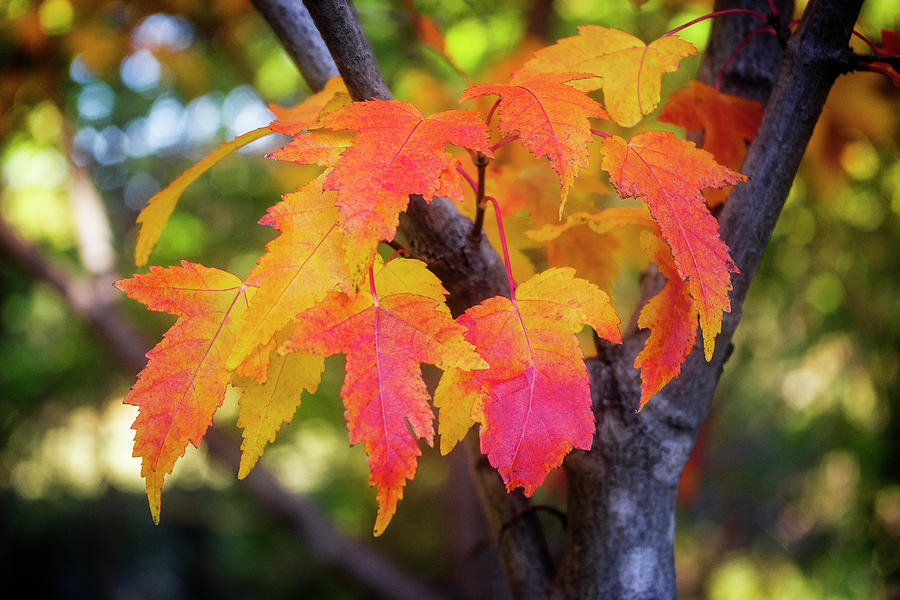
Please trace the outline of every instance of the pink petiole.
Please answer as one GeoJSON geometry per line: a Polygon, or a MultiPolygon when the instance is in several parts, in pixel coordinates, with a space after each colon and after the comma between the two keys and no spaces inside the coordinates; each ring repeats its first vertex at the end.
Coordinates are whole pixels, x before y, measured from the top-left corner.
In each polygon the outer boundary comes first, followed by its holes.
{"type": "Polygon", "coordinates": [[[490,147],[490,151],[493,152],[500,147],[520,138],[518,134],[514,134],[509,136],[508,136],[499,142],[490,147]]]}
{"type": "Polygon", "coordinates": [[[503,253],[505,266],[509,284],[511,301],[515,302],[515,285],[511,270],[511,266],[507,244],[503,225],[501,212],[498,203],[494,197],[490,196],[485,196],[483,200],[491,202],[494,208],[500,241],[503,253]]]}
{"type": "Polygon", "coordinates": [[[737,8],[718,11],[699,17],[672,30],[662,35],[661,38],[672,35],[690,26],[708,19],[729,14],[748,14],[754,16],[762,22],[768,24],[768,17],[758,12],[748,9],[737,8]]]}
{"type": "Polygon", "coordinates": [[[748,34],[733,50],[718,72],[716,79],[715,87],[717,91],[721,91],[721,82],[724,75],[731,63],[743,47],[754,37],[762,33],[769,33],[777,36],[777,33],[775,29],[771,27],[761,27],[748,34]]]}
{"type": "Polygon", "coordinates": [[[374,303],[376,306],[380,303],[377,295],[375,286],[374,281],[374,275],[373,268],[370,264],[368,271],[369,271],[369,281],[371,294],[373,298],[374,303]]]}
{"type": "Polygon", "coordinates": [[[476,193],[476,195],[478,191],[478,187],[476,183],[472,177],[461,167],[457,167],[457,172],[463,176],[463,177],[469,184],[476,193]]]}

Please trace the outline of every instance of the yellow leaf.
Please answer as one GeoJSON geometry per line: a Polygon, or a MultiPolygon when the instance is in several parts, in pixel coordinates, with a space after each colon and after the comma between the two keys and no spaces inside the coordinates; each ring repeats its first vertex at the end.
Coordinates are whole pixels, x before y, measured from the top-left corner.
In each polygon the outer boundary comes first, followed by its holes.
{"type": "Polygon", "coordinates": [[[188,186],[211,167],[223,158],[238,149],[273,132],[267,127],[262,127],[239,136],[233,140],[222,144],[215,150],[185,171],[164,189],[152,197],[145,208],[138,214],[137,223],[141,225],[135,249],[135,263],[139,266],[145,265],[181,195],[188,186]]]}

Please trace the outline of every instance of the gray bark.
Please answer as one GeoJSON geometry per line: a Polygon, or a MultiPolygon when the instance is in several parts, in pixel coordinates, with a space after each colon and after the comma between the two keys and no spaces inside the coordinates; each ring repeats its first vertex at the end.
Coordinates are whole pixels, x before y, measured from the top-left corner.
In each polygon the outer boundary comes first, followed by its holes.
{"type": "Polygon", "coordinates": [[[251,0],[254,6],[265,19],[307,82],[311,89],[320,90],[330,78],[338,75],[338,71],[325,44],[322,40],[308,11],[300,0],[251,0]]]}
{"type": "Polygon", "coordinates": [[[569,477],[569,520],[567,548],[559,576],[563,598],[676,598],[673,554],[675,496],[679,477],[708,411],[752,277],[756,271],[829,90],[840,68],[862,0],[834,3],[818,0],[809,3],[799,28],[786,47],[785,58],[759,130],[743,167],[750,181],[735,188],[720,218],[720,232],[742,274],[733,277],[732,312],[726,315],[712,362],[705,362],[701,348],[695,348],[677,377],[638,414],[639,383],[631,365],[641,346],[642,336],[635,334],[590,363],[598,426],[592,451],[572,454],[564,463],[569,477]]]}

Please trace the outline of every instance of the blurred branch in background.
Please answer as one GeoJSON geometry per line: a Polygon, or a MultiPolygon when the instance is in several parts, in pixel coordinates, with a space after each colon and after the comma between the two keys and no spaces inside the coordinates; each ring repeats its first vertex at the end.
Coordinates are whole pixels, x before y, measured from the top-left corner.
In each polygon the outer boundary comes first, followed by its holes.
{"type": "MultiPolygon", "coordinates": [[[[345,574],[381,597],[414,600],[437,600],[444,597],[395,565],[367,544],[344,535],[333,526],[327,516],[308,501],[290,492],[263,465],[258,465],[241,483],[269,512],[288,525],[302,543],[310,547],[311,551],[327,565],[345,574]]],[[[61,295],[74,314],[88,323],[107,347],[110,355],[118,358],[124,370],[135,372],[143,368],[146,362],[144,352],[149,346],[141,335],[109,300],[109,294],[102,291],[95,283],[76,278],[57,265],[51,264],[39,251],[19,237],[4,220],[0,220],[0,261],[25,270],[31,278],[49,284],[61,295]]],[[[236,475],[240,461],[240,449],[236,440],[226,432],[211,426],[205,437],[211,455],[226,465],[236,475]]]]}

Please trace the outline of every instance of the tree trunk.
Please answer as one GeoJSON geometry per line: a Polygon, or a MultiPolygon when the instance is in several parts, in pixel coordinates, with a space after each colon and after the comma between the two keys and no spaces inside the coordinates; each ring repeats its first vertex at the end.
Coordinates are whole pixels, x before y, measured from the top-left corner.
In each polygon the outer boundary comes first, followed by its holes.
{"type": "Polygon", "coordinates": [[[733,277],[732,310],[725,319],[712,362],[705,362],[702,348],[696,347],[682,368],[681,375],[654,398],[641,413],[635,414],[640,395],[639,380],[631,365],[642,345],[643,336],[632,332],[621,346],[614,347],[590,363],[597,428],[592,451],[573,453],[564,463],[569,477],[567,547],[559,576],[559,595],[566,598],[599,598],[660,599],[677,597],[673,555],[675,496],[680,476],[711,402],[750,283],[758,266],[828,92],[848,52],[848,43],[862,0],[839,2],[811,1],[798,28],[787,45],[782,66],[758,132],[742,169],[751,179],[735,188],[720,218],[720,232],[742,274],[733,277]]]}

